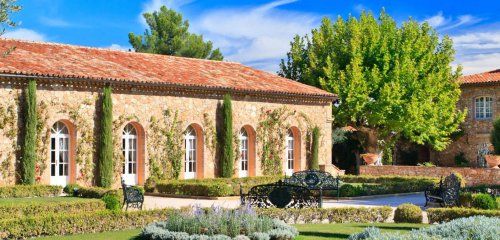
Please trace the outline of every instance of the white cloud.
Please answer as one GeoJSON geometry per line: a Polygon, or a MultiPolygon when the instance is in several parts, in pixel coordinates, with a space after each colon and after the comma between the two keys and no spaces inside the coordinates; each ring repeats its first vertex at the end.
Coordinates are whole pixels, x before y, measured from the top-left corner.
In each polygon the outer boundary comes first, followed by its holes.
{"type": "Polygon", "coordinates": [[[500,30],[496,31],[487,31],[469,32],[459,35],[452,36],[457,53],[455,64],[462,64],[464,74],[469,74],[483,72],[500,68],[500,30]]]}
{"type": "Polygon", "coordinates": [[[104,47],[106,48],[114,50],[127,51],[129,51],[131,48],[132,52],[134,50],[130,47],[124,46],[117,44],[111,44],[110,46],[104,47]]]}
{"type": "Polygon", "coordinates": [[[279,60],[284,57],[289,49],[289,43],[295,34],[304,35],[319,24],[320,16],[300,12],[279,10],[278,7],[295,2],[297,0],[281,0],[254,7],[236,8],[213,10],[205,13],[198,19],[192,22],[193,31],[203,34],[207,38],[213,41],[215,47],[220,47],[227,60],[241,62],[253,66],[259,66],[260,69],[264,69],[271,72],[275,72],[278,68],[279,60]]]}
{"type": "Polygon", "coordinates": [[[22,28],[17,28],[17,29],[10,31],[6,32],[2,37],[8,38],[25,40],[38,41],[46,41],[46,37],[42,34],[30,29],[22,28]]]}
{"type": "Polygon", "coordinates": [[[460,35],[452,36],[454,44],[457,49],[474,50],[496,49],[500,50],[500,31],[492,31],[488,32],[473,32],[460,35]]]}
{"type": "Polygon", "coordinates": [[[424,20],[424,22],[426,22],[430,25],[435,28],[439,27],[449,22],[449,20],[444,17],[442,12],[441,11],[435,15],[424,20]]]}
{"type": "Polygon", "coordinates": [[[138,17],[139,22],[145,27],[149,27],[143,17],[143,14],[153,12],[159,10],[161,6],[165,6],[169,8],[171,8],[175,10],[179,10],[180,7],[187,4],[191,3],[193,0],[149,0],[149,1],[143,4],[143,7],[141,12],[139,16],[138,17]]]}
{"type": "Polygon", "coordinates": [[[466,75],[494,70],[500,68],[500,52],[495,53],[476,54],[459,57],[457,57],[456,63],[461,64],[463,68],[463,74],[466,75]]]}
{"type": "Polygon", "coordinates": [[[440,29],[441,30],[448,30],[459,27],[465,25],[471,25],[479,22],[483,19],[480,19],[471,15],[460,15],[462,16],[458,16],[458,20],[453,23],[453,24],[446,26],[440,29]]]}
{"type": "Polygon", "coordinates": [[[55,18],[41,17],[39,19],[41,23],[47,26],[54,27],[67,27],[71,26],[71,24],[64,20],[55,18]]]}

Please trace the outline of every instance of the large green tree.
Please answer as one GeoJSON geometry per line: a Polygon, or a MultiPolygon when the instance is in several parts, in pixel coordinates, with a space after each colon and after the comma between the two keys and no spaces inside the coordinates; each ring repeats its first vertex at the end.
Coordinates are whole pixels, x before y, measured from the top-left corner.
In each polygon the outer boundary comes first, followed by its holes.
{"type": "Polygon", "coordinates": [[[159,10],[152,13],[144,13],[143,16],[150,29],[145,31],[144,35],[137,35],[133,33],[129,33],[129,42],[137,52],[143,52],[186,57],[215,60],[223,60],[223,56],[219,49],[213,49],[213,45],[211,41],[204,41],[203,36],[195,34],[189,32],[189,24],[187,20],[183,20],[182,14],[163,6],[159,10]]]}
{"type": "Polygon", "coordinates": [[[233,138],[233,131],[232,110],[232,106],[231,99],[230,95],[226,94],[223,99],[222,112],[223,124],[222,128],[220,144],[221,148],[221,177],[229,178],[233,176],[234,168],[234,161],[233,138]]]}
{"type": "Polygon", "coordinates": [[[111,97],[112,91],[110,86],[106,86],[103,90],[102,101],[102,113],[100,121],[100,130],[98,164],[99,176],[97,184],[101,187],[111,187],[113,182],[113,137],[112,132],[113,128],[112,103],[112,99],[111,97]]]}
{"type": "MultiPolygon", "coordinates": [[[[16,0],[0,0],[0,26],[1,24],[0,31],[0,36],[4,34],[7,28],[15,27],[18,24],[10,18],[11,13],[17,12],[21,10],[21,6],[17,5],[16,0]]],[[[14,48],[13,46],[6,51],[2,53],[3,56],[8,55],[14,48]]]]}
{"type": "Polygon", "coordinates": [[[35,184],[35,164],[37,156],[36,152],[37,126],[37,117],[36,88],[36,84],[35,80],[29,80],[27,88],[25,94],[24,115],[24,140],[22,150],[21,161],[21,184],[35,184]]]}
{"type": "Polygon", "coordinates": [[[444,149],[450,141],[450,134],[456,132],[466,113],[455,108],[461,92],[457,80],[461,73],[461,69],[453,70],[450,65],[454,59],[454,51],[451,39],[447,36],[440,38],[434,29],[426,23],[421,24],[411,19],[399,25],[383,11],[377,19],[371,13],[363,12],[359,19],[351,16],[346,20],[340,17],[334,22],[327,18],[323,19],[321,26],[305,36],[296,36],[291,43],[291,48],[286,60],[281,61],[279,74],[323,89],[338,95],[339,101],[333,106],[334,124],[338,126],[353,126],[358,130],[356,135],[363,145],[366,152],[378,153],[382,150],[390,150],[397,139],[402,137],[419,144],[428,144],[438,150],[444,149]]]}

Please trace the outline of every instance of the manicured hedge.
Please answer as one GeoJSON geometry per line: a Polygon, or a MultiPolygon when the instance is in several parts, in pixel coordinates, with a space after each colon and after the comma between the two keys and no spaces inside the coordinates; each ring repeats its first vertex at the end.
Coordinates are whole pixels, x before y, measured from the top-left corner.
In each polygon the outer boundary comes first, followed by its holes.
{"type": "Polygon", "coordinates": [[[105,206],[104,202],[98,199],[73,199],[66,201],[60,200],[62,201],[51,201],[43,202],[45,201],[22,202],[18,203],[14,202],[8,205],[0,205],[0,219],[15,218],[38,216],[43,215],[49,213],[58,213],[63,212],[68,214],[72,213],[91,212],[101,210],[105,210],[105,206]]]}
{"type": "Polygon", "coordinates": [[[387,206],[379,207],[367,208],[363,207],[357,208],[352,207],[338,208],[318,208],[296,209],[277,209],[279,208],[256,209],[257,213],[260,214],[279,219],[291,224],[324,222],[333,223],[365,223],[384,222],[388,220],[392,212],[392,208],[387,206]]]}
{"type": "MultiPolygon", "coordinates": [[[[356,184],[346,183],[341,185],[340,192],[340,196],[343,197],[368,196],[374,195],[389,194],[403,193],[414,192],[420,192],[425,190],[432,182],[422,181],[420,182],[390,182],[382,184],[374,184],[368,183],[356,184]]],[[[326,195],[330,195],[327,191],[326,195]]]]}
{"type": "Polygon", "coordinates": [[[0,220],[0,239],[12,239],[27,238],[48,235],[62,235],[88,233],[110,231],[139,228],[155,221],[162,220],[172,213],[173,209],[160,209],[158,210],[122,212],[103,211],[87,213],[73,214],[58,214],[35,217],[20,218],[16,219],[0,220]]]}
{"type": "Polygon", "coordinates": [[[473,216],[481,215],[491,217],[500,217],[500,210],[484,210],[468,208],[429,208],[427,211],[428,218],[430,223],[435,223],[446,222],[454,219],[473,216]]]}
{"type": "Polygon", "coordinates": [[[13,186],[0,187],[0,198],[15,198],[34,197],[38,197],[59,196],[62,191],[62,187],[58,186],[40,185],[15,185],[13,186]]]}
{"type": "Polygon", "coordinates": [[[155,182],[154,180],[150,179],[145,187],[147,192],[153,192],[167,194],[201,196],[219,197],[240,195],[240,183],[244,193],[248,192],[250,188],[256,185],[272,183],[282,179],[282,176],[262,176],[260,177],[234,178],[197,179],[191,180],[171,180],[155,182]]]}
{"type": "Polygon", "coordinates": [[[377,176],[369,175],[341,175],[340,178],[342,182],[349,183],[376,183],[385,184],[406,182],[413,183],[424,182],[428,184],[437,183],[439,182],[439,178],[419,176],[418,177],[412,176],[388,175],[377,176]]]}

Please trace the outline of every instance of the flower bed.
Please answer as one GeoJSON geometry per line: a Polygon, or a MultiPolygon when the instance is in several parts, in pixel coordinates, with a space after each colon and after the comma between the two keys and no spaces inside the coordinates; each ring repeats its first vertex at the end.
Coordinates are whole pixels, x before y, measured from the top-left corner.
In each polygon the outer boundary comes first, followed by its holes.
{"type": "Polygon", "coordinates": [[[141,234],[141,238],[145,240],[188,240],[209,239],[213,240],[250,239],[290,240],[295,238],[298,234],[297,230],[283,222],[266,216],[259,216],[249,207],[232,210],[215,207],[211,209],[203,209],[196,206],[191,213],[173,213],[166,221],[158,222],[148,225],[141,234]]]}
{"type": "Polygon", "coordinates": [[[348,239],[352,240],[384,240],[388,239],[395,240],[407,240],[440,239],[468,240],[471,239],[500,239],[500,231],[498,226],[500,226],[500,218],[490,218],[482,216],[478,216],[474,217],[464,218],[454,220],[450,222],[415,230],[405,234],[400,233],[381,233],[379,228],[371,227],[360,233],[351,235],[348,239]]]}
{"type": "Polygon", "coordinates": [[[428,208],[427,211],[428,218],[430,223],[437,223],[444,222],[459,218],[474,216],[481,215],[483,216],[500,217],[500,210],[484,210],[468,208],[428,208]]]}
{"type": "Polygon", "coordinates": [[[264,215],[284,221],[290,224],[307,223],[363,223],[386,222],[389,218],[392,212],[392,208],[387,206],[379,207],[366,208],[362,207],[358,208],[351,207],[335,208],[318,208],[296,209],[280,209],[276,208],[256,209],[258,214],[264,215]]]}
{"type": "Polygon", "coordinates": [[[49,213],[59,213],[63,212],[67,214],[83,212],[91,212],[106,209],[103,201],[96,199],[83,199],[63,197],[54,198],[43,198],[47,200],[45,201],[38,199],[35,201],[11,201],[7,204],[2,203],[0,199],[0,219],[17,218],[39,216],[49,213]]]}
{"type": "Polygon", "coordinates": [[[42,185],[17,185],[11,186],[0,187],[0,198],[15,198],[36,197],[40,197],[59,196],[62,191],[62,187],[58,186],[42,185]]]}

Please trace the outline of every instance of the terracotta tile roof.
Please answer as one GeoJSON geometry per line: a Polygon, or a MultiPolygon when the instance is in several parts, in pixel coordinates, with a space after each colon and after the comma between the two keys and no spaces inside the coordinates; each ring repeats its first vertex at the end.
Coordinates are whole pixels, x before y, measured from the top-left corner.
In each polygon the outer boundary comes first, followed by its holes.
{"type": "Polygon", "coordinates": [[[469,75],[461,77],[459,80],[462,85],[478,84],[493,83],[500,83],[500,69],[496,69],[496,70],[489,71],[487,72],[469,75]]]}
{"type": "Polygon", "coordinates": [[[178,86],[190,86],[221,90],[294,95],[335,99],[335,95],[314,87],[306,85],[237,63],[195,59],[162,55],[130,52],[50,43],[33,42],[7,39],[0,39],[0,52],[12,47],[16,47],[10,54],[0,60],[0,73],[7,74],[51,77],[62,78],[71,78],[142,83],[168,84],[178,86]]]}

